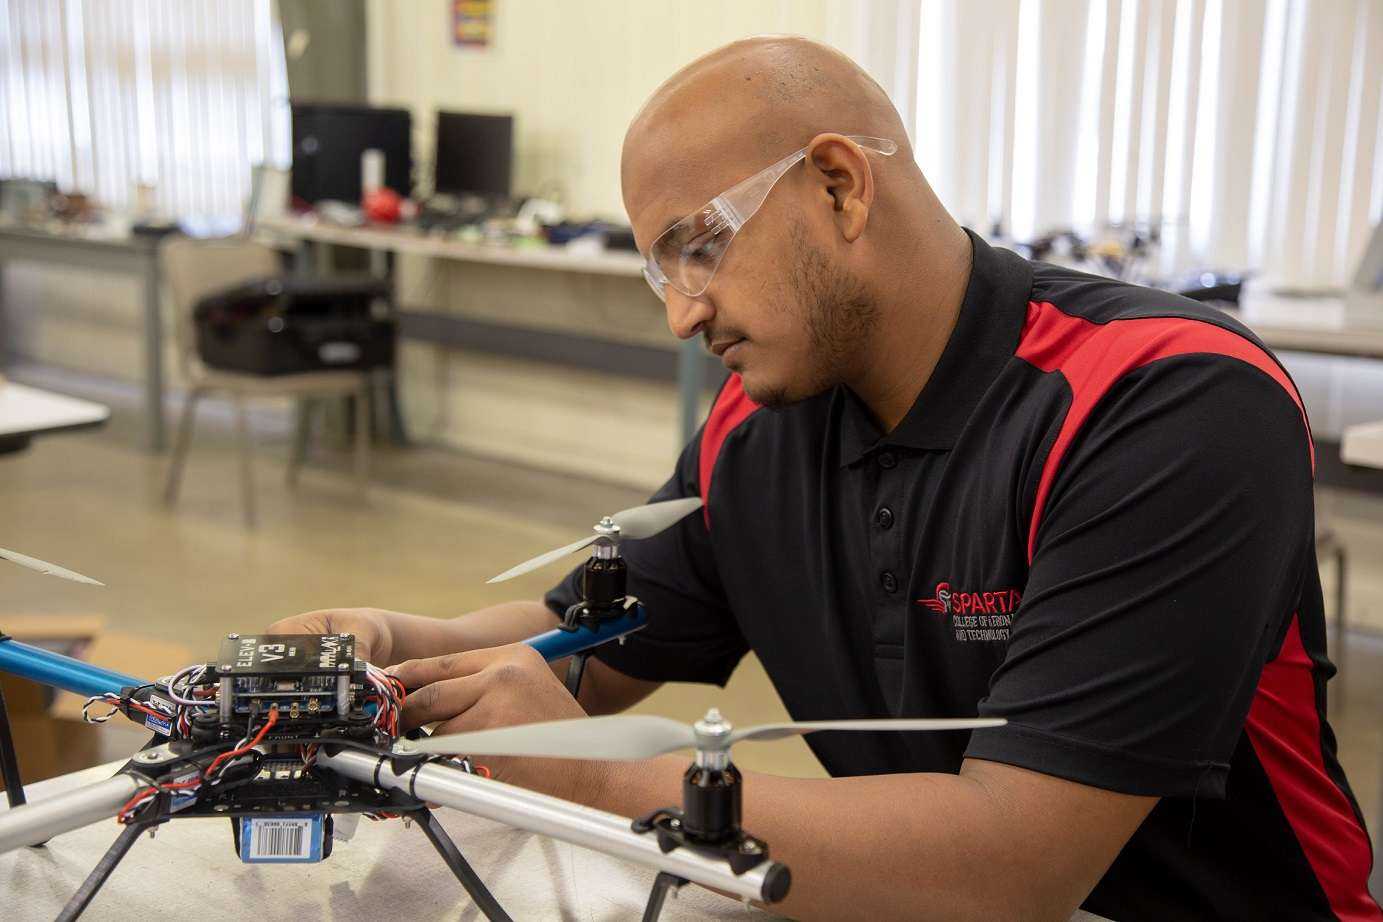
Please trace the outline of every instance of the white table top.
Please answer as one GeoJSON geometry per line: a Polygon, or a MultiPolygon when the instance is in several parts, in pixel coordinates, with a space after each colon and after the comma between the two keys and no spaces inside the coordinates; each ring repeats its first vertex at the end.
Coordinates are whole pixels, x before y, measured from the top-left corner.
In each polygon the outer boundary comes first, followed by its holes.
{"type": "MultiPolygon", "coordinates": [[[[253,915],[256,921],[316,919],[426,921],[483,918],[419,829],[395,820],[376,822],[362,819],[352,840],[334,842],[332,856],[316,864],[242,864],[233,850],[231,825],[224,819],[176,819],[136,842],[87,909],[86,919],[131,920],[214,917],[237,919],[253,915]]],[[[625,920],[640,917],[656,872],[568,844],[441,808],[436,813],[462,853],[512,918],[526,920],[625,920]]],[[[0,856],[0,888],[5,922],[52,920],[119,833],[114,819],[56,837],[43,848],[24,848],[0,856]]],[[[662,919],[672,922],[712,919],[764,921],[766,914],[701,888],[688,885],[665,903],[662,919]]],[[[30,785],[26,790],[33,801],[111,776],[124,762],[117,762],[30,785]]]]}
{"type": "Polygon", "coordinates": [[[1345,429],[1341,444],[1341,457],[1344,463],[1383,469],[1383,421],[1352,426],[1345,429]]]}
{"type": "Polygon", "coordinates": [[[520,247],[467,243],[426,234],[413,228],[380,226],[346,227],[311,218],[278,217],[262,219],[256,223],[256,230],[290,238],[423,256],[519,267],[641,278],[644,261],[635,253],[620,251],[592,252],[562,247],[520,247]]]}
{"type": "Polygon", "coordinates": [[[149,250],[157,246],[158,241],[156,237],[131,234],[128,224],[88,224],[66,223],[54,221],[41,224],[19,223],[0,218],[0,237],[12,245],[17,242],[49,242],[90,245],[118,249],[134,249],[149,250]]]}
{"type": "Polygon", "coordinates": [[[1348,317],[1344,298],[1319,296],[1303,297],[1289,296],[1254,290],[1250,287],[1243,295],[1240,310],[1230,312],[1253,330],[1266,345],[1275,350],[1294,351],[1343,356],[1383,359],[1383,325],[1363,325],[1348,317]]]}
{"type": "Polygon", "coordinates": [[[109,408],[101,404],[7,381],[0,376],[0,437],[34,435],[42,433],[96,426],[105,422],[110,416],[109,408]]]}

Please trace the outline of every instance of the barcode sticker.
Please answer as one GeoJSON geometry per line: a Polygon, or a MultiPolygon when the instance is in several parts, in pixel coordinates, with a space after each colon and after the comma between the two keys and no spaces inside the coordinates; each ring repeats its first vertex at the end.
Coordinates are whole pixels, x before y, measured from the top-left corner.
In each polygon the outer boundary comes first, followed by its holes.
{"type": "Polygon", "coordinates": [[[280,862],[314,862],[322,859],[323,822],[320,813],[306,816],[241,817],[241,861],[249,863],[280,862]]]}

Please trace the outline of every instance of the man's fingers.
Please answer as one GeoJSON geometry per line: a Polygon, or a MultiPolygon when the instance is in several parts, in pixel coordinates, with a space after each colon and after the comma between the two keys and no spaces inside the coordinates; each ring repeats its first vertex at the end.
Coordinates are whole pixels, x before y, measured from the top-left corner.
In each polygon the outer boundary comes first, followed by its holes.
{"type": "Polygon", "coordinates": [[[478,676],[465,676],[460,678],[448,679],[427,684],[408,694],[403,709],[403,728],[409,730],[427,723],[452,720],[463,714],[479,701],[483,692],[484,680],[478,676]]]}
{"type": "Polygon", "coordinates": [[[407,689],[416,689],[443,680],[476,674],[492,662],[501,648],[490,648],[478,650],[447,654],[440,656],[406,661],[390,667],[387,671],[401,680],[407,689]]]}
{"type": "Polygon", "coordinates": [[[263,631],[267,634],[328,633],[324,622],[301,615],[279,620],[271,624],[263,631]]]}
{"type": "Polygon", "coordinates": [[[437,736],[476,731],[491,728],[493,724],[488,715],[488,709],[484,704],[480,703],[464,712],[440,724],[433,729],[432,734],[437,736]]]}

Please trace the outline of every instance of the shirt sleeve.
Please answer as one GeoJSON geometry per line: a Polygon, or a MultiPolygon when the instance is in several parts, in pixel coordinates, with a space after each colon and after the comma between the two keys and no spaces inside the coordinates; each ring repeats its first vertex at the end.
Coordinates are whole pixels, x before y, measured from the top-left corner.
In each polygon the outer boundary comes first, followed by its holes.
{"type": "Polygon", "coordinates": [[[1263,667],[1278,648],[1294,614],[1308,566],[1313,565],[1313,492],[1309,434],[1301,410],[1284,387],[1245,361],[1201,353],[1160,360],[1124,376],[1098,404],[1066,454],[1041,517],[1029,577],[1005,658],[996,670],[979,714],[1008,718],[1008,726],[973,733],[966,755],[1015,765],[1122,793],[1158,796],[1223,796],[1227,771],[1263,667]]]}
{"type": "MultiPolygon", "coordinates": [[[[724,686],[749,647],[726,600],[714,560],[709,531],[703,515],[696,511],[652,538],[624,542],[620,548],[628,568],[627,589],[643,603],[649,616],[646,628],[627,636],[624,644],[610,643],[597,648],[594,657],[627,676],[652,681],[688,681],[724,686]]],[[[674,475],[649,499],[650,503],[699,495],[697,473],[701,433],[697,434],[680,455],[674,475]]],[[[546,605],[559,617],[580,598],[580,579],[584,561],[545,596],[546,605]]]]}

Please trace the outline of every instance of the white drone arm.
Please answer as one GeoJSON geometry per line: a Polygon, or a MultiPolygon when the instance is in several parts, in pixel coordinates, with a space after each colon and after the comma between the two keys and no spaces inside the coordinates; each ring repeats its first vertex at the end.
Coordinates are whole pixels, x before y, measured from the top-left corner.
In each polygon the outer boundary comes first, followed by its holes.
{"type": "Polygon", "coordinates": [[[350,778],[385,789],[402,790],[421,800],[437,803],[511,826],[544,835],[639,864],[746,899],[773,902],[783,896],[774,889],[787,886],[787,868],[767,860],[737,876],[723,860],[704,856],[684,847],[663,854],[655,835],[634,833],[630,819],[493,780],[486,779],[434,762],[425,762],[396,774],[389,759],[346,748],[333,753],[319,752],[317,763],[350,778]]]}
{"type": "Polygon", "coordinates": [[[149,782],[132,774],[123,772],[110,778],[39,801],[26,804],[0,813],[0,854],[25,846],[37,845],[53,837],[115,816],[136,791],[149,782]]]}

